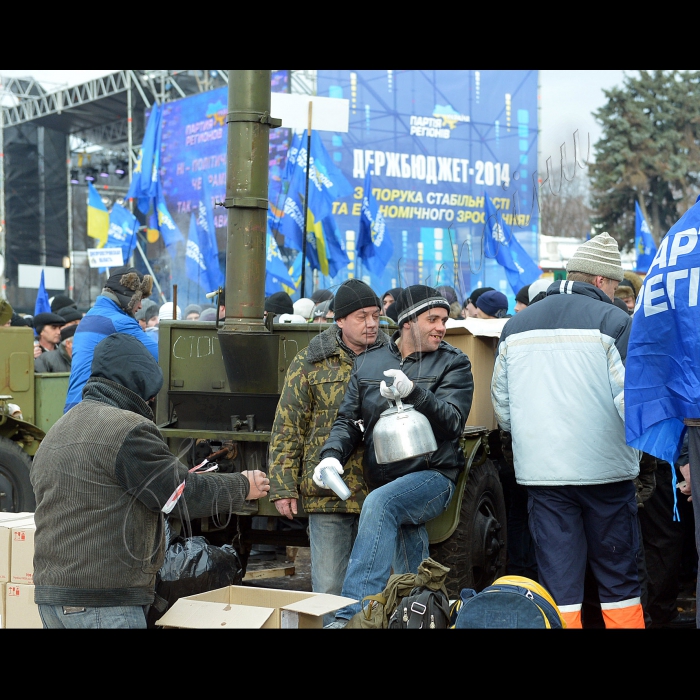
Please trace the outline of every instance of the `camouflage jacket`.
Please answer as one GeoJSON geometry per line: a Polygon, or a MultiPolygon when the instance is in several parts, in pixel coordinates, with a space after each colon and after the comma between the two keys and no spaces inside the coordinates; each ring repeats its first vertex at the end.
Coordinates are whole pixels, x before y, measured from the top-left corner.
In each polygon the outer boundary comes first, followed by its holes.
{"type": "MultiPolygon", "coordinates": [[[[352,493],[344,502],[330,490],[317,487],[312,478],[314,469],[320,460],[319,453],[329,434],[349,381],[355,358],[337,341],[338,327],[334,325],[312,339],[307,348],[299,352],[290,364],[273,423],[269,454],[270,501],[286,498],[302,498],[304,510],[309,513],[338,512],[359,513],[367,491],[362,470],[363,444],[359,446],[344,466],[343,478],[352,493]]],[[[388,336],[380,330],[377,343],[386,344],[388,336]]]]}

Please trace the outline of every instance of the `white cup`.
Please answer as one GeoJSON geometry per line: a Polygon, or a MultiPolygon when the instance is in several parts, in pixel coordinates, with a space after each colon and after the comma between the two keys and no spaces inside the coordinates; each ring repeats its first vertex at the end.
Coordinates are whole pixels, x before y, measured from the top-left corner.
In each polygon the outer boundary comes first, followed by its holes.
{"type": "Polygon", "coordinates": [[[331,467],[324,467],[321,471],[321,477],[326,487],[334,491],[342,500],[346,500],[351,494],[349,489],[336,470],[331,467]]]}

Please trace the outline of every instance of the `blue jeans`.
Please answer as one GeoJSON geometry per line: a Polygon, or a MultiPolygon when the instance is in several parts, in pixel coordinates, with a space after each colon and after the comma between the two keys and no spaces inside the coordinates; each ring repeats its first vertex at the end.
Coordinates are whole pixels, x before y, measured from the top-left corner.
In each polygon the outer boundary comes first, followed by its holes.
{"type": "Polygon", "coordinates": [[[371,492],[363,503],[358,529],[341,595],[359,601],[336,611],[336,618],[349,619],[361,610],[361,602],[364,596],[383,592],[390,575],[393,561],[396,571],[416,573],[420,563],[429,556],[429,538],[424,524],[444,512],[453,496],[455,485],[451,480],[433,469],[405,475],[371,492]]]}
{"type": "Polygon", "coordinates": [[[84,607],[78,606],[71,608],[67,606],[38,604],[39,612],[45,629],[147,629],[147,623],[146,614],[149,606],[84,607]]]}
{"type": "MultiPolygon", "coordinates": [[[[309,517],[309,530],[311,561],[312,591],[337,595],[341,593],[351,552],[358,530],[359,514],[337,513],[311,513],[309,517]]],[[[334,613],[324,616],[324,625],[333,620],[334,613]]]]}

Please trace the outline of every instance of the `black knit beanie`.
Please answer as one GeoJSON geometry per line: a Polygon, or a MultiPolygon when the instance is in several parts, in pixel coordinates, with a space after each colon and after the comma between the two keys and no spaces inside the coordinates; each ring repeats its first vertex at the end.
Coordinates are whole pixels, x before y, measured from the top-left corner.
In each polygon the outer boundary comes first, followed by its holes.
{"type": "Polygon", "coordinates": [[[369,285],[359,279],[351,278],[342,283],[336,292],[334,299],[334,311],[335,319],[343,318],[353,312],[366,307],[375,306],[381,309],[381,304],[378,297],[369,285]]]}
{"type": "Polygon", "coordinates": [[[517,293],[515,297],[516,302],[519,302],[525,305],[529,305],[529,297],[528,292],[530,285],[526,285],[522,287],[517,293]]]}
{"type": "Polygon", "coordinates": [[[152,279],[150,275],[143,275],[133,267],[123,266],[115,268],[104,286],[114,293],[118,299],[121,307],[128,313],[132,315],[139,301],[150,296],[152,289],[152,279]]]}
{"type": "Polygon", "coordinates": [[[400,327],[405,321],[414,320],[419,315],[433,308],[444,308],[449,314],[450,310],[450,303],[435,289],[431,287],[423,285],[414,285],[403,289],[395,303],[397,318],[397,322],[400,327]]]}
{"type": "Polygon", "coordinates": [[[265,299],[264,306],[264,310],[269,313],[273,313],[277,315],[288,314],[293,314],[294,312],[293,303],[290,296],[284,290],[271,295],[265,299]]]}

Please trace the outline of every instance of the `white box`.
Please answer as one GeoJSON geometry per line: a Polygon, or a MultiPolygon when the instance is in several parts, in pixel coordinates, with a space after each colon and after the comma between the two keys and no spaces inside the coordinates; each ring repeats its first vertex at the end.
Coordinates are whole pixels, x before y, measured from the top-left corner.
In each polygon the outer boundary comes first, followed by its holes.
{"type": "Polygon", "coordinates": [[[33,584],[33,575],[34,567],[33,563],[34,553],[34,538],[36,527],[33,521],[29,523],[15,524],[12,528],[12,543],[10,573],[10,582],[24,584],[33,584]]]}
{"type": "Polygon", "coordinates": [[[8,519],[0,520],[0,582],[9,583],[11,576],[12,527],[16,525],[24,525],[34,523],[33,514],[29,514],[13,519],[8,519]]]}
{"type": "Polygon", "coordinates": [[[10,629],[23,629],[27,628],[36,629],[43,629],[43,624],[39,614],[38,607],[34,601],[34,585],[10,583],[4,585],[6,589],[5,602],[5,617],[6,619],[5,628],[10,629]]]}

